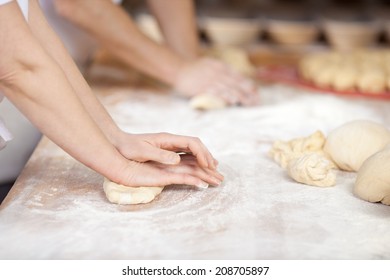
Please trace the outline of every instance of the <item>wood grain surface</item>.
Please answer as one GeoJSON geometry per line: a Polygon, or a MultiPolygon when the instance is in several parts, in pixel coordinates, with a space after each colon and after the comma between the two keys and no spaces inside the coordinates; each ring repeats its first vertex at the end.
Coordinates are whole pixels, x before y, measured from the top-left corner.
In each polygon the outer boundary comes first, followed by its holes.
{"type": "Polygon", "coordinates": [[[352,189],[356,173],[338,172],[336,187],[318,188],[299,184],[291,180],[281,168],[267,156],[273,142],[308,135],[318,129],[326,133],[338,126],[353,119],[370,119],[390,126],[390,102],[325,95],[281,85],[260,85],[261,106],[247,108],[231,108],[209,112],[201,112],[190,109],[186,100],[160,90],[137,86],[128,82],[126,74],[118,75],[107,67],[93,73],[116,78],[110,83],[98,78],[91,79],[94,90],[119,126],[124,130],[135,133],[158,132],[163,131],[200,137],[220,162],[220,170],[225,176],[225,182],[221,187],[202,190],[184,186],[169,186],[150,204],[131,206],[121,206],[108,203],[102,188],[103,177],[74,160],[46,138],[42,140],[0,208],[0,258],[5,259],[390,259],[390,207],[361,200],[353,195],[352,189]]]}

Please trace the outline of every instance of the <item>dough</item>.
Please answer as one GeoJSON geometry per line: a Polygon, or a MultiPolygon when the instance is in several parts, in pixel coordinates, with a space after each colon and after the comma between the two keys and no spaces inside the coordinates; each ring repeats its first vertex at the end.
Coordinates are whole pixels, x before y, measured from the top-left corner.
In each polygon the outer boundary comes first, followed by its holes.
{"type": "Polygon", "coordinates": [[[276,141],[268,154],[283,168],[286,168],[289,176],[296,181],[302,183],[309,185],[323,187],[327,187],[335,185],[336,179],[336,174],[333,169],[337,167],[323,150],[323,147],[325,143],[325,136],[321,131],[317,131],[307,137],[297,138],[288,141],[276,141]]]}
{"type": "Polygon", "coordinates": [[[385,50],[361,50],[352,52],[340,52],[334,51],[311,54],[303,57],[299,64],[298,70],[303,79],[307,80],[312,82],[320,87],[331,88],[338,90],[350,90],[354,89],[366,93],[380,93],[390,90],[390,73],[389,68],[390,56],[390,52],[385,50]]]}
{"type": "Polygon", "coordinates": [[[382,125],[368,120],[359,120],[355,121],[349,122],[337,128],[329,133],[324,148],[325,153],[327,153],[340,169],[347,171],[358,171],[360,167],[366,159],[375,153],[383,149],[390,141],[390,131],[382,125]]]}
{"type": "MultiPolygon", "coordinates": [[[[255,69],[250,61],[248,56],[246,52],[240,48],[228,47],[223,47],[209,50],[206,54],[210,56],[218,59],[224,62],[240,73],[244,75],[249,76],[253,75],[255,69]]],[[[190,101],[190,107],[196,109],[202,110],[206,110],[221,109],[227,107],[227,103],[223,99],[216,96],[211,95],[207,94],[199,95],[193,97],[190,101]]]]}
{"type": "Polygon", "coordinates": [[[331,65],[332,66],[325,67],[320,70],[317,74],[317,75],[312,78],[312,79],[318,86],[323,87],[332,87],[337,76],[337,66],[331,65]]]}
{"type": "Polygon", "coordinates": [[[309,185],[321,187],[327,187],[334,186],[336,182],[336,174],[334,169],[335,165],[328,159],[324,155],[317,153],[309,153],[300,157],[290,160],[287,166],[287,171],[290,177],[294,179],[295,181],[309,185]]]}
{"type": "Polygon", "coordinates": [[[355,88],[358,81],[358,72],[355,67],[351,66],[340,67],[340,73],[334,77],[333,86],[336,90],[352,90],[355,88]]]}
{"type": "Polygon", "coordinates": [[[313,77],[316,77],[323,67],[324,68],[327,62],[327,58],[328,56],[322,53],[320,54],[310,54],[306,56],[300,61],[299,66],[298,64],[300,74],[307,80],[313,81],[313,77]]]}
{"type": "Polygon", "coordinates": [[[111,203],[122,204],[137,204],[148,203],[155,199],[162,191],[165,187],[128,187],[112,182],[105,178],[103,184],[103,188],[107,198],[111,203]]]}
{"type": "Polygon", "coordinates": [[[238,72],[244,75],[250,76],[254,74],[255,68],[251,62],[248,56],[247,52],[242,49],[238,48],[230,47],[225,47],[221,48],[216,48],[211,50],[210,53],[211,56],[219,59],[229,65],[238,72]]]}
{"type": "Polygon", "coordinates": [[[226,103],[223,99],[216,96],[205,94],[201,95],[198,95],[194,97],[190,100],[190,107],[195,109],[204,110],[221,109],[227,107],[226,103]]]}
{"type": "Polygon", "coordinates": [[[387,146],[385,149],[378,152],[373,155],[366,160],[361,167],[358,172],[356,181],[353,190],[354,194],[366,201],[373,202],[380,202],[386,205],[390,205],[390,146],[387,146]]]}
{"type": "Polygon", "coordinates": [[[143,33],[150,39],[158,43],[164,43],[164,37],[162,34],[159,26],[158,23],[153,16],[146,14],[141,14],[137,16],[136,21],[138,26],[143,33]]]}
{"type": "Polygon", "coordinates": [[[322,150],[325,142],[325,138],[324,134],[320,131],[316,131],[316,132],[307,137],[298,138],[287,141],[276,141],[273,145],[269,153],[269,154],[282,168],[286,168],[288,163],[292,159],[297,158],[301,156],[306,153],[314,152],[323,153],[322,150]]]}
{"type": "Polygon", "coordinates": [[[378,68],[368,68],[361,71],[360,78],[357,82],[357,86],[359,90],[363,92],[376,93],[380,93],[385,91],[386,90],[386,86],[387,80],[386,74],[382,69],[378,68]]]}

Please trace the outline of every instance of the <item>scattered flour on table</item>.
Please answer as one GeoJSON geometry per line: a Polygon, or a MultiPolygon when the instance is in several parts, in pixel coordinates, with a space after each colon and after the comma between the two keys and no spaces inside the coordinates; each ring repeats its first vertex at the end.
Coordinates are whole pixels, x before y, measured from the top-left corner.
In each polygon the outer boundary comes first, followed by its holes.
{"type": "Polygon", "coordinates": [[[115,94],[101,98],[121,128],[132,133],[167,132],[200,137],[220,162],[220,168],[226,179],[223,186],[205,190],[183,187],[167,187],[156,200],[149,204],[127,206],[113,205],[106,200],[102,187],[103,179],[88,169],[77,164],[57,150],[51,153],[49,149],[36,156],[36,160],[52,156],[53,167],[60,161],[61,171],[48,165],[46,178],[57,182],[46,194],[37,192],[40,180],[28,179],[25,189],[15,201],[0,212],[0,258],[65,259],[308,259],[390,259],[390,220],[390,207],[367,203],[354,197],[350,191],[356,174],[340,173],[336,188],[328,189],[309,188],[291,181],[266,154],[275,140],[285,140],[310,134],[318,129],[326,133],[343,123],[355,119],[366,119],[388,123],[390,119],[389,103],[378,101],[344,99],[324,94],[305,93],[283,86],[264,86],[261,90],[261,106],[251,108],[229,108],[219,111],[201,112],[189,109],[187,101],[139,90],[117,89],[115,94]]]}

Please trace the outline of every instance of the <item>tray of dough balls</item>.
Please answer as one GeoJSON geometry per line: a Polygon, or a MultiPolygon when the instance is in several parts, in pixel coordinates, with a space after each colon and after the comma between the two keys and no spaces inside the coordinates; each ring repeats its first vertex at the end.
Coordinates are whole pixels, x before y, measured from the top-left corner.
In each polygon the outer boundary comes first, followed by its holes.
{"type": "Polygon", "coordinates": [[[306,55],[301,58],[297,66],[288,66],[272,65],[259,68],[257,72],[257,76],[260,80],[283,83],[321,92],[352,96],[361,96],[371,98],[386,99],[390,99],[390,50],[360,50],[348,52],[332,51],[320,52],[306,55]]]}

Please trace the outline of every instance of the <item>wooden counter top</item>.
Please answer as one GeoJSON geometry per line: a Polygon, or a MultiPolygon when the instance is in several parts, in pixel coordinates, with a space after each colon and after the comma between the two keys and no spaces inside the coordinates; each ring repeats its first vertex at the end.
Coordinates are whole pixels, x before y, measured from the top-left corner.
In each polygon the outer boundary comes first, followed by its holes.
{"type": "Polygon", "coordinates": [[[390,259],[390,206],[362,201],[351,193],[356,173],[339,172],[336,187],[316,188],[293,182],[280,167],[266,155],[273,141],[308,135],[318,129],[326,133],[344,122],[354,119],[370,119],[390,125],[390,103],[385,101],[373,101],[365,99],[346,99],[330,95],[303,91],[279,85],[262,86],[261,93],[262,105],[252,108],[232,108],[210,112],[191,111],[186,100],[146,88],[137,88],[125,83],[95,83],[93,88],[118,124],[125,130],[136,133],[165,131],[173,133],[199,136],[211,150],[220,162],[220,170],[227,177],[222,187],[203,190],[180,186],[167,187],[159,197],[150,204],[134,206],[122,206],[111,204],[106,200],[102,187],[102,177],[72,159],[46,138],[42,140],[0,208],[0,258],[5,259],[390,259]]]}

